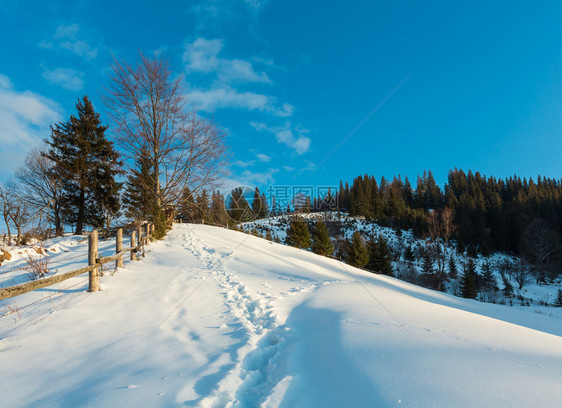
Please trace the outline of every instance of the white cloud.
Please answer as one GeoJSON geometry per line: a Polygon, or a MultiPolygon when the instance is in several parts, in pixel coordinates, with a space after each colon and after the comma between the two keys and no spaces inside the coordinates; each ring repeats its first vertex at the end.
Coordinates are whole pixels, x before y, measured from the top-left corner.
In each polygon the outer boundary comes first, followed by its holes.
{"type": "Polygon", "coordinates": [[[243,27],[252,26],[256,24],[260,13],[263,7],[270,0],[191,0],[188,11],[195,16],[195,29],[202,32],[207,32],[211,29],[225,28],[224,25],[238,27],[243,27]]]}
{"type": "Polygon", "coordinates": [[[309,137],[303,136],[310,132],[301,126],[291,127],[290,122],[286,122],[284,126],[276,127],[270,127],[264,123],[258,122],[251,122],[250,124],[258,131],[265,131],[274,134],[278,142],[285,145],[293,150],[297,155],[301,155],[305,153],[309,150],[311,141],[309,137]]]}
{"type": "Polygon", "coordinates": [[[54,101],[28,91],[17,91],[7,76],[0,75],[0,172],[3,177],[13,172],[14,169],[22,165],[25,157],[29,149],[40,144],[41,140],[49,136],[49,125],[56,121],[60,120],[60,108],[54,101]]]}
{"type": "Polygon", "coordinates": [[[259,153],[256,155],[259,161],[260,160],[262,162],[269,162],[271,161],[271,157],[267,155],[262,153],[259,153]]]}
{"type": "Polygon", "coordinates": [[[269,0],[244,0],[245,3],[252,8],[252,9],[257,10],[261,9],[263,6],[269,2],[269,0]]]}
{"type": "Polygon", "coordinates": [[[189,91],[187,97],[194,103],[198,109],[208,112],[212,112],[219,108],[236,108],[250,110],[255,110],[283,117],[291,116],[294,110],[293,106],[286,103],[280,106],[277,105],[276,98],[266,95],[247,91],[241,92],[235,89],[225,87],[206,90],[200,90],[194,89],[189,91]]]}
{"type": "Polygon", "coordinates": [[[272,168],[265,171],[255,172],[246,169],[239,174],[234,174],[231,178],[225,179],[223,184],[219,190],[224,194],[226,194],[236,187],[245,186],[252,188],[252,189],[257,186],[267,186],[275,183],[275,174],[278,173],[279,169],[272,168]]]}
{"type": "Polygon", "coordinates": [[[216,73],[218,83],[223,84],[229,84],[238,82],[257,83],[271,83],[271,81],[265,72],[256,72],[252,64],[246,60],[224,58],[219,56],[223,48],[223,40],[219,39],[208,40],[203,38],[198,38],[192,43],[187,43],[185,49],[183,56],[183,60],[186,65],[186,70],[189,72],[216,73]]]}
{"type": "Polygon", "coordinates": [[[254,160],[248,161],[244,161],[238,160],[232,163],[235,166],[245,168],[255,165],[255,161],[254,160]]]}
{"type": "Polygon", "coordinates": [[[61,86],[62,88],[73,91],[77,91],[82,89],[84,84],[82,79],[83,73],[77,71],[72,69],[62,68],[58,68],[53,70],[47,70],[43,73],[43,77],[50,82],[61,86]]]}
{"type": "Polygon", "coordinates": [[[73,24],[69,25],[59,25],[56,30],[55,34],[53,36],[51,41],[43,42],[39,44],[41,47],[48,48],[60,48],[65,49],[77,55],[86,59],[92,59],[97,57],[98,52],[98,48],[90,45],[90,44],[81,38],[79,38],[80,26],[77,24],[73,24]]]}
{"type": "Polygon", "coordinates": [[[263,172],[253,172],[249,170],[244,170],[237,178],[241,185],[247,185],[253,187],[257,185],[266,185],[273,184],[275,181],[274,175],[280,170],[277,169],[270,169],[263,172]]]}

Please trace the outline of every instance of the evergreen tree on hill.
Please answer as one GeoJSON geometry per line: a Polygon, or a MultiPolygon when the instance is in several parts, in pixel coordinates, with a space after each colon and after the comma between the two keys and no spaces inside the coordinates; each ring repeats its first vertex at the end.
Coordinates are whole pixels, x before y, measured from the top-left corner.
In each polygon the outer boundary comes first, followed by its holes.
{"type": "Polygon", "coordinates": [[[254,217],[257,219],[265,218],[267,211],[267,204],[265,199],[265,195],[260,194],[260,190],[257,186],[254,191],[254,195],[253,197],[251,206],[254,217]]]}
{"type": "Polygon", "coordinates": [[[123,204],[126,210],[125,215],[130,219],[137,221],[147,220],[153,211],[154,201],[150,194],[152,189],[145,186],[152,186],[154,174],[151,171],[149,160],[142,156],[137,159],[137,169],[128,174],[123,197],[123,204]]]}
{"type": "Polygon", "coordinates": [[[254,219],[254,214],[249,204],[244,195],[242,188],[237,188],[233,190],[230,193],[228,209],[227,210],[228,214],[233,221],[238,223],[243,222],[249,221],[254,219]]]}
{"type": "Polygon", "coordinates": [[[262,193],[261,198],[261,204],[262,204],[260,213],[259,214],[259,218],[264,218],[268,217],[269,213],[269,208],[267,200],[265,193],[262,193]]]}
{"type": "Polygon", "coordinates": [[[405,248],[404,253],[404,260],[408,262],[412,262],[415,260],[415,256],[411,245],[407,245],[405,248]]]}
{"type": "Polygon", "coordinates": [[[497,282],[495,277],[493,274],[491,266],[489,261],[487,259],[482,266],[483,273],[481,279],[481,285],[483,290],[489,291],[493,290],[498,287],[497,286],[497,282]]]}
{"type": "Polygon", "coordinates": [[[462,297],[471,299],[475,299],[477,294],[476,285],[476,267],[473,259],[470,257],[466,264],[461,278],[460,285],[461,293],[462,297]]]}
{"type": "Polygon", "coordinates": [[[285,242],[287,244],[297,248],[306,249],[310,247],[311,243],[311,238],[307,222],[303,220],[298,216],[292,217],[290,223],[285,242]]]}
{"type": "Polygon", "coordinates": [[[510,297],[514,295],[514,290],[513,285],[512,285],[507,277],[508,276],[503,275],[502,278],[502,279],[504,286],[502,292],[505,297],[510,297]]]}
{"type": "Polygon", "coordinates": [[[458,271],[455,259],[454,258],[452,254],[449,258],[448,267],[448,274],[450,279],[456,279],[458,275],[458,271]]]}
{"type": "Polygon", "coordinates": [[[75,234],[82,234],[85,226],[102,227],[107,225],[109,219],[117,214],[120,207],[119,196],[119,190],[121,186],[115,179],[120,172],[122,164],[112,142],[105,137],[106,126],[102,125],[99,114],[95,112],[92,103],[85,95],[76,105],[77,116],[72,115],[68,121],[58,123],[51,127],[51,138],[44,141],[50,146],[46,156],[56,164],[54,170],[61,179],[63,186],[63,210],[66,215],[66,219],[75,225],[75,234]]]}
{"type": "Polygon", "coordinates": [[[197,221],[196,200],[193,194],[190,189],[186,187],[183,192],[181,197],[182,201],[180,205],[177,210],[178,215],[185,221],[197,221]]]}
{"type": "Polygon", "coordinates": [[[390,276],[394,276],[394,274],[391,260],[391,256],[387,241],[383,236],[380,236],[375,239],[370,241],[368,245],[369,260],[366,266],[366,268],[376,273],[384,274],[390,276]]]}
{"type": "Polygon", "coordinates": [[[562,307],[562,289],[558,289],[557,293],[557,297],[555,301],[554,305],[558,307],[562,307]]]}
{"type": "Polygon", "coordinates": [[[355,232],[352,237],[351,241],[346,243],[345,248],[345,258],[346,262],[352,266],[359,268],[362,268],[366,266],[369,260],[369,255],[367,247],[360,233],[359,232],[355,232]]]}
{"type": "Polygon", "coordinates": [[[434,267],[434,262],[431,254],[427,248],[424,252],[423,258],[421,279],[424,286],[432,289],[443,290],[443,279],[436,271],[434,267]]]}
{"type": "Polygon", "coordinates": [[[311,249],[314,253],[325,256],[333,254],[334,250],[333,244],[332,244],[328,230],[325,223],[320,221],[316,223],[312,237],[312,245],[311,249]]]}
{"type": "Polygon", "coordinates": [[[209,223],[209,214],[210,204],[209,197],[207,192],[204,188],[197,197],[195,201],[195,215],[196,219],[205,222],[209,223]]]}
{"type": "Polygon", "coordinates": [[[212,194],[211,198],[210,211],[210,221],[215,224],[220,225],[227,225],[229,219],[225,207],[224,202],[224,198],[220,192],[217,191],[212,194]]]}
{"type": "Polygon", "coordinates": [[[435,273],[433,261],[430,253],[426,250],[423,255],[422,272],[422,274],[427,275],[432,275],[435,273]]]}

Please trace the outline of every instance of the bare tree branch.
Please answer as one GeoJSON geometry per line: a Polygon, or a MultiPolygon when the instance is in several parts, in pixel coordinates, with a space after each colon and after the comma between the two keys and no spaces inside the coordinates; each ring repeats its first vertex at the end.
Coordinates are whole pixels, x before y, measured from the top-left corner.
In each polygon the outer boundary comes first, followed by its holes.
{"type": "Polygon", "coordinates": [[[227,151],[223,142],[225,135],[212,121],[202,118],[194,111],[188,109],[188,103],[181,85],[182,78],[173,79],[166,61],[161,59],[149,59],[141,54],[136,67],[115,61],[111,83],[104,101],[115,126],[118,144],[127,158],[129,170],[135,173],[134,162],[140,157],[145,157],[150,164],[154,175],[146,187],[153,198],[156,206],[160,208],[181,203],[183,190],[188,187],[194,193],[206,188],[213,188],[225,174],[227,151]]]}

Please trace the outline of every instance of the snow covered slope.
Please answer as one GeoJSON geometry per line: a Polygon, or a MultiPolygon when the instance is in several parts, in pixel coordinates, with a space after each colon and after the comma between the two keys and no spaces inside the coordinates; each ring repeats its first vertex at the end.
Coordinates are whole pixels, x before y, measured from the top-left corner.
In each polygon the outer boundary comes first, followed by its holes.
{"type": "Polygon", "coordinates": [[[65,308],[41,305],[45,317],[31,324],[0,318],[0,395],[2,406],[69,407],[79,406],[126,407],[152,406],[253,407],[430,407],[441,406],[472,407],[558,407],[562,398],[562,317],[557,310],[547,315],[463,299],[428,290],[388,277],[370,274],[327,258],[237,232],[209,226],[178,224],[164,241],[153,244],[146,258],[102,279],[102,292],[74,294],[65,308]]]}

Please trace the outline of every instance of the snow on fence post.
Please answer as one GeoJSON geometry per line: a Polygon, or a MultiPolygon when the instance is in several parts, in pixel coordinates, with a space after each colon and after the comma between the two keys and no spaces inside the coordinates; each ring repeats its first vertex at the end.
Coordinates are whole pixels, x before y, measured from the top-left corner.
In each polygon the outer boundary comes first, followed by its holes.
{"type": "MultiPolygon", "coordinates": [[[[136,237],[136,231],[133,230],[131,235],[131,239],[130,243],[131,247],[135,247],[137,246],[136,237]]],[[[135,250],[131,250],[130,256],[130,260],[133,261],[135,258],[135,250]]]]}
{"type": "MultiPolygon", "coordinates": [[[[116,253],[118,253],[123,249],[122,240],[122,228],[117,229],[116,244],[116,253]]],[[[122,256],[118,258],[117,258],[115,266],[116,268],[123,267],[123,258],[122,256]]]]}
{"type": "MultiPolygon", "coordinates": [[[[98,251],[98,231],[94,229],[89,236],[88,257],[89,265],[94,265],[97,263],[98,251]]],[[[89,287],[88,291],[91,292],[100,291],[99,276],[99,266],[89,271],[89,287]]]]}

